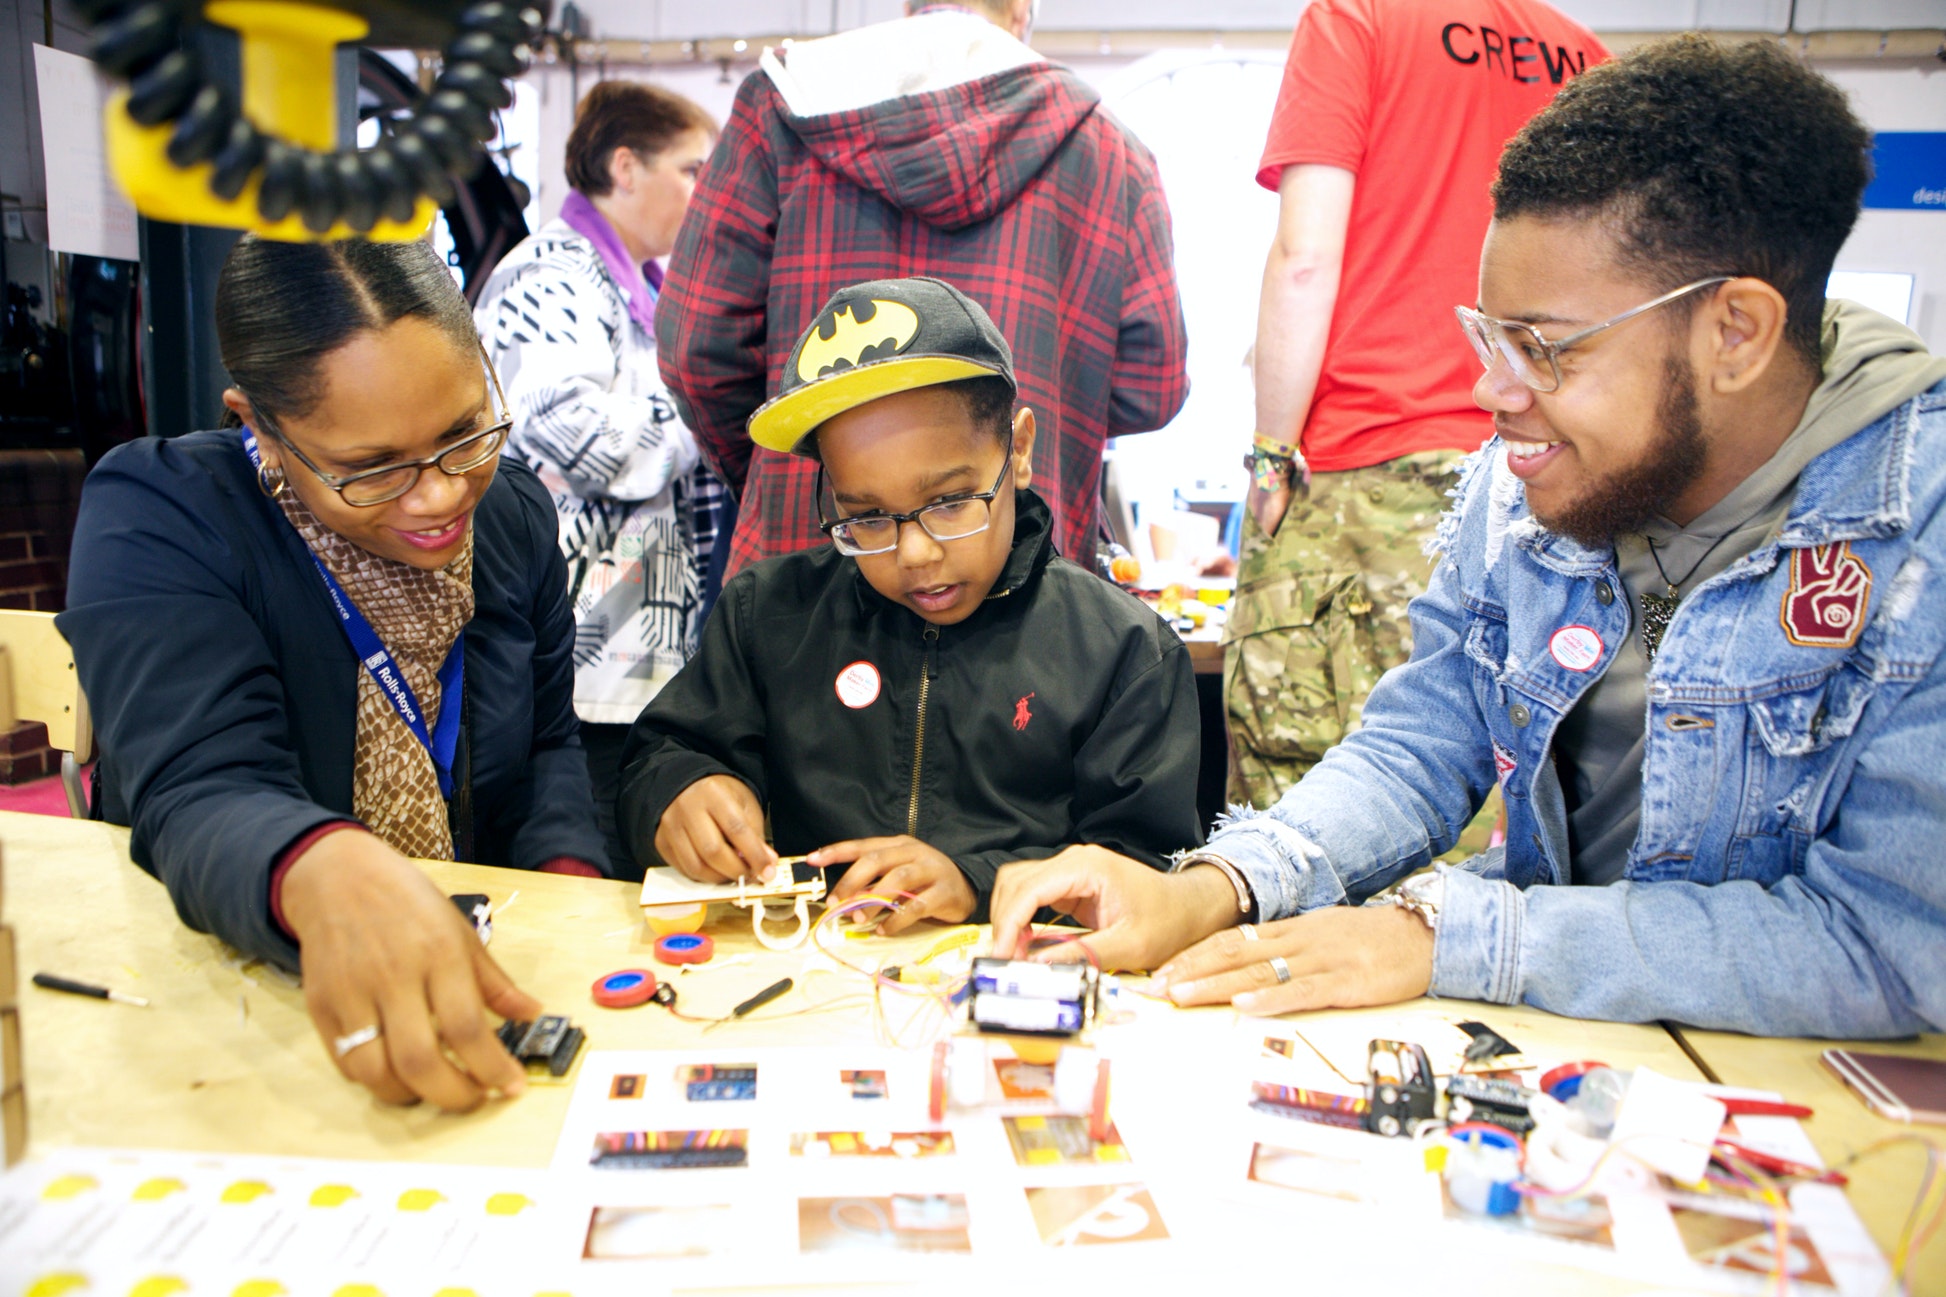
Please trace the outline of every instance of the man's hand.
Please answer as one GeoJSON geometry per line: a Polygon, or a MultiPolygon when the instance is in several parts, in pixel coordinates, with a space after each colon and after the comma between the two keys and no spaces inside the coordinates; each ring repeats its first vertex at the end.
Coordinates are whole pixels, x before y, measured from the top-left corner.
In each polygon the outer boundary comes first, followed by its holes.
{"type": "Polygon", "coordinates": [[[708,883],[730,882],[743,877],[767,879],[778,861],[777,853],[763,840],[764,811],[749,786],[733,776],[713,774],[688,785],[664,810],[653,843],[662,860],[693,880],[708,883]]]}
{"type": "Polygon", "coordinates": [[[474,930],[440,890],[410,861],[369,832],[348,829],[331,833],[312,844],[284,874],[281,897],[283,914],[300,944],[304,995],[315,1027],[341,1073],[388,1103],[407,1104],[427,1099],[450,1111],[471,1111],[495,1091],[510,1098],[525,1089],[525,1071],[501,1046],[484,1012],[486,1008],[505,1018],[533,1019],[541,1004],[517,988],[484,950],[474,930]],[[333,1041],[377,1025],[378,1037],[337,1058],[333,1041]]]}
{"type": "Polygon", "coordinates": [[[924,917],[950,923],[962,921],[971,915],[978,901],[974,891],[956,865],[935,848],[908,835],[842,841],[823,847],[807,856],[807,863],[821,868],[850,862],[850,867],[830,893],[830,904],[841,904],[863,894],[909,893],[881,920],[878,930],[883,935],[896,935],[924,917]]]}
{"type": "Polygon", "coordinates": [[[1148,970],[1193,943],[1238,919],[1235,889],[1221,871],[1212,866],[1194,866],[1179,874],[1166,874],[1136,860],[1098,846],[1074,846],[1046,860],[1013,862],[999,869],[990,909],[993,929],[992,954],[1004,958],[1028,958],[1029,925],[1036,911],[1046,906],[1069,915],[1096,932],[1080,941],[1063,943],[1034,955],[1044,961],[1084,959],[1083,944],[1102,969],[1148,970]]]}
{"type": "Polygon", "coordinates": [[[1227,1003],[1244,1012],[1269,1015],[1304,1010],[1382,1005],[1416,998],[1428,992],[1433,972],[1434,933],[1416,914],[1396,906],[1336,906],[1255,927],[1257,939],[1249,940],[1241,928],[1220,932],[1179,955],[1156,972],[1155,985],[1179,1005],[1227,1003]],[[1269,959],[1282,956],[1291,974],[1289,982],[1279,983],[1269,959]]]}
{"type": "Polygon", "coordinates": [[[1256,521],[1265,538],[1274,537],[1291,504],[1294,493],[1292,482],[1287,479],[1283,487],[1274,491],[1263,491],[1253,480],[1247,491],[1245,504],[1248,511],[1256,521]]]}

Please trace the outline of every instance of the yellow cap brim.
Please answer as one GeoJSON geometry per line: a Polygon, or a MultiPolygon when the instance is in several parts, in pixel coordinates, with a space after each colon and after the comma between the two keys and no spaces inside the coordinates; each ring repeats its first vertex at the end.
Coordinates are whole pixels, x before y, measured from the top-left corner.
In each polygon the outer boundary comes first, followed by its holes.
{"type": "Polygon", "coordinates": [[[891,357],[828,375],[766,402],[748,420],[748,435],[757,446],[784,453],[795,453],[816,428],[832,417],[887,395],[969,378],[1006,375],[995,369],[959,357],[916,355],[891,357]]]}

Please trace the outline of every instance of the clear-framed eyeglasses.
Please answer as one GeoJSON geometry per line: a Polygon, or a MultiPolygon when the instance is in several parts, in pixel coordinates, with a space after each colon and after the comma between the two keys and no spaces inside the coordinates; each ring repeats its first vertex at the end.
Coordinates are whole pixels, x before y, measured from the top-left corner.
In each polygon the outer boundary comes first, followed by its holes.
{"type": "Polygon", "coordinates": [[[984,492],[951,497],[903,514],[877,512],[827,521],[823,515],[824,478],[821,464],[816,485],[821,530],[830,537],[840,552],[853,557],[890,552],[898,547],[901,528],[907,522],[915,522],[935,541],[945,542],[983,533],[991,524],[991,502],[998,496],[1011,468],[1012,454],[1006,457],[992,488],[984,492]]]}
{"type": "Polygon", "coordinates": [[[1541,394],[1555,392],[1563,383],[1558,357],[1593,336],[1706,287],[1730,281],[1734,276],[1720,275],[1686,284],[1600,323],[1557,340],[1545,339],[1534,326],[1520,322],[1497,319],[1468,306],[1455,306],[1455,314],[1482,364],[1488,372],[1503,361],[1528,386],[1541,394]]]}
{"type": "Polygon", "coordinates": [[[259,423],[324,485],[338,493],[346,504],[356,507],[373,507],[401,497],[414,489],[423,470],[431,466],[452,477],[476,471],[495,459],[504,448],[514,422],[495,368],[482,349],[481,357],[493,391],[498,415],[489,426],[466,436],[433,456],[356,472],[340,477],[321,470],[280,431],[259,415],[259,423]]]}

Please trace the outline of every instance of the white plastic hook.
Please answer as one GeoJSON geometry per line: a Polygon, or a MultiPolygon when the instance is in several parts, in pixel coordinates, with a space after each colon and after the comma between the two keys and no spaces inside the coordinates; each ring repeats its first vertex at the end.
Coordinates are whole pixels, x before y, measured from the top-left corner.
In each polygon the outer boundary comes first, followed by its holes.
{"type": "Polygon", "coordinates": [[[766,931],[765,925],[769,918],[765,902],[758,897],[741,903],[747,904],[751,912],[753,935],[760,944],[771,951],[788,951],[796,949],[804,943],[810,931],[807,897],[800,894],[796,899],[793,911],[798,925],[790,937],[774,937],[766,931]]]}

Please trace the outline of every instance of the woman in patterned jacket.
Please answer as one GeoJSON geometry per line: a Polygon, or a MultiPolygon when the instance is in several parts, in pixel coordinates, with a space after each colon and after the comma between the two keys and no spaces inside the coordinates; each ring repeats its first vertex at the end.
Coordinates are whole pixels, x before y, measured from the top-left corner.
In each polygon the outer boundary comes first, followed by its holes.
{"type": "Polygon", "coordinates": [[[724,492],[706,467],[659,379],[652,316],[662,275],[656,259],[669,254],[718,125],[701,107],[675,93],[640,83],[608,80],[585,95],[566,146],[565,170],[572,189],[559,216],[511,251],[492,274],[475,308],[479,332],[505,383],[516,420],[509,451],[537,471],[556,503],[576,625],[574,709],[581,718],[597,809],[617,870],[639,876],[613,829],[613,803],[622,739],[640,711],[693,651],[704,613],[703,590],[724,492]]]}

